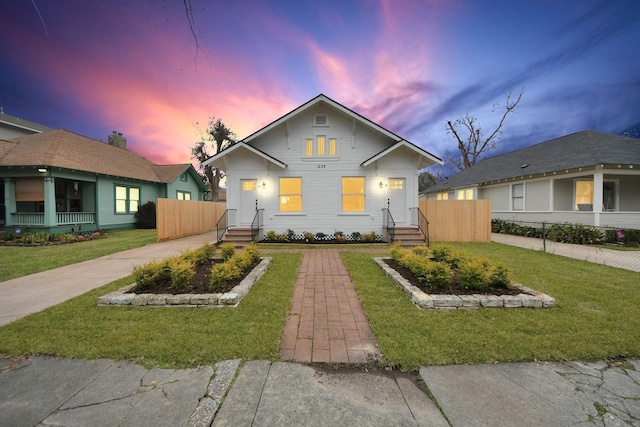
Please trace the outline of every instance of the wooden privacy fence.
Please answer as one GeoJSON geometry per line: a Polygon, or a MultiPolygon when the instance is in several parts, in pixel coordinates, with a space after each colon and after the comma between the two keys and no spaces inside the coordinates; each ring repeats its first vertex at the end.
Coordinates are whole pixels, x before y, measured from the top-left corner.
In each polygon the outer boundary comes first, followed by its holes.
{"type": "Polygon", "coordinates": [[[491,242],[491,200],[419,200],[419,207],[429,222],[429,235],[430,241],[450,242],[459,241],[491,242]]]}
{"type": "Polygon", "coordinates": [[[159,242],[172,239],[215,230],[216,224],[218,220],[224,213],[226,209],[226,203],[218,202],[193,201],[159,198],[156,203],[156,216],[157,238],[159,242]]]}

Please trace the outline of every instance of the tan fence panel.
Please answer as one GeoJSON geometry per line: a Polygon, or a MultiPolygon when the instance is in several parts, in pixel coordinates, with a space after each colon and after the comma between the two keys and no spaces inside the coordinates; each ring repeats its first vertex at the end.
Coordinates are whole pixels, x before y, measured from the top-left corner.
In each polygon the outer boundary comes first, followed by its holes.
{"type": "Polygon", "coordinates": [[[157,236],[159,242],[172,239],[215,230],[217,222],[224,213],[226,209],[226,203],[218,202],[191,201],[159,198],[156,203],[156,214],[157,236]]]}
{"type": "Polygon", "coordinates": [[[429,235],[430,241],[451,242],[460,241],[491,242],[491,200],[419,200],[419,207],[429,222],[429,235]]]}

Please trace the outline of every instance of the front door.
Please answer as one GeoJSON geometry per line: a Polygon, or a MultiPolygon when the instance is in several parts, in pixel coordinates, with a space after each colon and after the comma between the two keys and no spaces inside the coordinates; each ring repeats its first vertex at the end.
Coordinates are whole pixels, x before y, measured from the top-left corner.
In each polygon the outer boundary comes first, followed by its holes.
{"type": "Polygon", "coordinates": [[[238,214],[238,226],[242,227],[246,227],[250,226],[254,218],[256,212],[257,194],[257,179],[240,179],[240,206],[238,214]]]}
{"type": "Polygon", "coordinates": [[[396,224],[404,224],[406,213],[406,183],[404,178],[389,178],[389,208],[392,216],[396,224]]]}

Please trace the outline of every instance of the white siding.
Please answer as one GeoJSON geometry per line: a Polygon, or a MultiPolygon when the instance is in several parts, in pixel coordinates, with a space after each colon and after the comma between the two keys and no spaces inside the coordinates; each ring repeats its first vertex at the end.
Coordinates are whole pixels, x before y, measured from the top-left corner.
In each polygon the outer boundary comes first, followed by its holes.
{"type": "Polygon", "coordinates": [[[549,180],[542,180],[538,181],[530,181],[525,183],[525,211],[548,211],[550,208],[550,193],[549,180]]]}
{"type": "Polygon", "coordinates": [[[288,165],[283,169],[256,155],[241,149],[227,156],[227,204],[229,209],[238,209],[239,179],[254,178],[258,180],[258,206],[264,209],[264,232],[272,230],[281,233],[291,228],[297,235],[303,232],[321,232],[329,234],[339,231],[349,234],[355,231],[363,233],[373,231],[382,234],[382,209],[387,207],[388,190],[387,183],[388,178],[404,178],[406,183],[406,197],[407,219],[409,207],[418,207],[418,177],[414,154],[400,149],[393,152],[365,168],[360,164],[396,143],[387,137],[356,121],[339,111],[328,108],[323,104],[303,112],[289,120],[288,125],[282,124],[250,141],[250,145],[288,165]],[[341,212],[342,176],[365,177],[365,212],[341,212]],[[279,177],[302,177],[302,212],[284,213],[279,212],[279,177]],[[337,156],[329,156],[310,158],[305,155],[305,140],[320,135],[337,139],[337,156]],[[326,114],[329,119],[328,126],[317,127],[312,125],[314,114],[326,114]],[[266,187],[261,188],[262,181],[266,187]]]}
{"type": "Polygon", "coordinates": [[[506,211],[510,210],[510,197],[509,184],[504,185],[489,187],[484,187],[479,189],[478,199],[488,199],[492,201],[492,211],[506,211]]]}

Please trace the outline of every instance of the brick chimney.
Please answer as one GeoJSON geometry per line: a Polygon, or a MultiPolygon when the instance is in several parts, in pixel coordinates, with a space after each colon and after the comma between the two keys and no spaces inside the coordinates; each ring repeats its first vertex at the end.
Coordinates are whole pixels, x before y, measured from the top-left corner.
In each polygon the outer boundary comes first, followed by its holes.
{"type": "Polygon", "coordinates": [[[122,133],[118,133],[117,131],[113,131],[113,133],[109,135],[108,136],[108,143],[116,147],[126,149],[126,138],[122,136],[122,133]]]}

